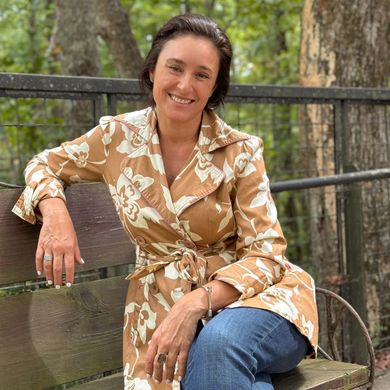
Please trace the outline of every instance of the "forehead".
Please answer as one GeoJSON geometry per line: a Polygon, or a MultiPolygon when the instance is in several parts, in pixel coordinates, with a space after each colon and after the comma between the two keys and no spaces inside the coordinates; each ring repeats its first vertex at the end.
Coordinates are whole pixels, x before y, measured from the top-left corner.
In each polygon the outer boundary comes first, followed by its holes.
{"type": "Polygon", "coordinates": [[[219,65],[219,52],[212,41],[207,38],[190,34],[188,35],[181,35],[170,40],[165,43],[161,51],[157,62],[164,61],[171,59],[175,59],[198,66],[203,66],[214,67],[219,65]]]}

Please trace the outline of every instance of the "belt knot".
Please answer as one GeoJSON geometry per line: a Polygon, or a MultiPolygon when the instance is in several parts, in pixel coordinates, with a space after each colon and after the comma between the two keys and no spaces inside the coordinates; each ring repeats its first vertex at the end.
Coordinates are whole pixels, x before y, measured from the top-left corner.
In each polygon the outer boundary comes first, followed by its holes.
{"type": "Polygon", "coordinates": [[[183,247],[184,248],[179,248],[168,255],[164,256],[158,256],[147,253],[141,250],[139,252],[139,256],[146,259],[147,264],[143,265],[127,276],[126,279],[139,279],[149,274],[156,272],[172,262],[176,262],[179,270],[185,279],[198,286],[205,284],[206,282],[205,278],[207,265],[207,258],[197,251],[191,248],[183,247]]]}

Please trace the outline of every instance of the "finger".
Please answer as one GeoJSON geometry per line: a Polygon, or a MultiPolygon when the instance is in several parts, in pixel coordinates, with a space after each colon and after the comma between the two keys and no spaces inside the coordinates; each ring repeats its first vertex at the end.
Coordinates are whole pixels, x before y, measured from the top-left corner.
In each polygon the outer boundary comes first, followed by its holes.
{"type": "Polygon", "coordinates": [[[174,378],[175,369],[177,361],[178,355],[177,353],[171,353],[171,351],[168,355],[165,365],[164,369],[165,373],[165,377],[166,381],[168,384],[172,382],[174,378]]]}
{"type": "Polygon", "coordinates": [[[77,263],[81,265],[85,264],[85,263],[81,256],[79,245],[77,240],[76,238],[75,251],[74,257],[77,263]]]}
{"type": "Polygon", "coordinates": [[[39,277],[42,274],[43,270],[43,263],[42,265],[44,253],[43,247],[42,247],[38,244],[35,256],[35,261],[36,271],[39,277]]]}
{"type": "Polygon", "coordinates": [[[74,271],[75,267],[74,256],[68,253],[65,253],[64,260],[65,265],[66,281],[66,286],[69,287],[73,284],[74,278],[74,271]]]}
{"type": "Polygon", "coordinates": [[[163,359],[162,361],[161,356],[165,354],[162,352],[158,352],[155,357],[154,359],[153,368],[153,376],[155,380],[157,383],[161,383],[163,377],[164,363],[165,365],[166,356],[164,361],[163,359]]]}
{"type": "Polygon", "coordinates": [[[53,267],[53,272],[55,288],[59,289],[61,287],[62,283],[62,276],[63,260],[63,256],[64,256],[62,252],[54,252],[53,267]]]}
{"type": "Polygon", "coordinates": [[[152,377],[153,375],[154,359],[157,353],[157,345],[151,341],[148,348],[146,355],[145,364],[145,372],[148,376],[152,377]]]}
{"type": "Polygon", "coordinates": [[[177,358],[178,369],[177,372],[178,380],[181,381],[185,374],[186,370],[187,361],[188,357],[188,349],[186,350],[182,350],[179,354],[177,358]]]}
{"type": "MultiPolygon", "coordinates": [[[[41,261],[43,261],[43,267],[44,271],[47,281],[48,285],[52,285],[53,283],[53,260],[43,260],[41,257],[41,261]]],[[[53,256],[51,251],[50,249],[46,249],[44,252],[42,257],[46,256],[45,255],[49,256],[53,256]]]]}

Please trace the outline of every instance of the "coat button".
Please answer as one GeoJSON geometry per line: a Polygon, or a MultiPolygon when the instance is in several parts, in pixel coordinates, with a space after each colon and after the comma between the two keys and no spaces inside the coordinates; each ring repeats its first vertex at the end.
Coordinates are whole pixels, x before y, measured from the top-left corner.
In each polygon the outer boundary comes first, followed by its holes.
{"type": "Polygon", "coordinates": [[[136,243],[140,246],[143,246],[147,243],[146,242],[145,238],[141,236],[137,236],[135,239],[136,243]]]}
{"type": "Polygon", "coordinates": [[[191,241],[189,240],[185,240],[183,243],[185,247],[192,249],[196,249],[196,245],[191,241]]]}

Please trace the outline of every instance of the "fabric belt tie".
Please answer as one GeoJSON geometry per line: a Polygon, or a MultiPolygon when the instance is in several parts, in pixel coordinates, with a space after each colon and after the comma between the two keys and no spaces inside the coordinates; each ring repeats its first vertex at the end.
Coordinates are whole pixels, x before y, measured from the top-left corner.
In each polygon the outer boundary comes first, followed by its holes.
{"type": "Polygon", "coordinates": [[[184,278],[197,286],[201,286],[207,282],[205,278],[206,274],[207,263],[213,256],[207,257],[194,250],[187,248],[176,252],[171,255],[161,257],[148,254],[144,252],[140,253],[141,257],[146,258],[149,264],[144,265],[140,267],[126,277],[126,280],[139,279],[152,273],[156,272],[172,262],[177,262],[178,268],[184,278]]]}

